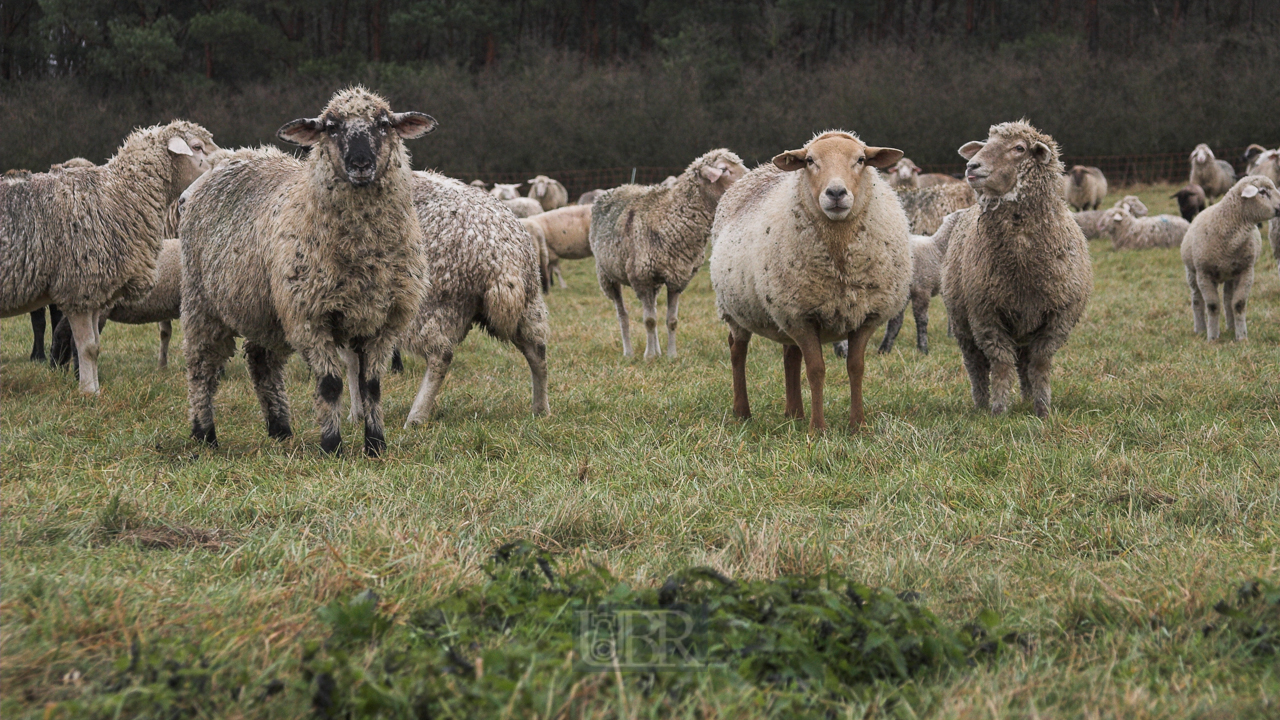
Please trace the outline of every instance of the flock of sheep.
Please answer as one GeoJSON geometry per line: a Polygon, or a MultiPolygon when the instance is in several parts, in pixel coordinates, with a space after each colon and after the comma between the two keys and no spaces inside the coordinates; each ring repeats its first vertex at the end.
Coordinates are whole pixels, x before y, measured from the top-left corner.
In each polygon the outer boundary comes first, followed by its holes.
{"type": "Polygon", "coordinates": [[[666,286],[666,355],[675,358],[679,298],[709,251],[717,313],[727,323],[735,415],[750,417],[745,371],[749,342],[757,334],[783,345],[786,416],[802,419],[801,369],[811,391],[810,428],[823,430],[824,344],[835,343],[850,376],[850,426],[864,425],[862,390],[865,348],[876,326],[889,324],[879,351],[889,351],[911,304],[920,352],[926,352],[929,298],[941,293],[978,408],[1003,414],[1011,402],[1014,376],[1038,416],[1049,413],[1051,358],[1066,341],[1092,293],[1092,272],[1086,238],[1109,234],[1117,249],[1180,246],[1192,295],[1195,331],[1218,338],[1220,305],[1237,340],[1246,338],[1245,307],[1261,242],[1258,224],[1270,220],[1273,251],[1280,245],[1280,151],[1251,146],[1248,175],[1241,180],[1203,144],[1191,154],[1191,184],[1177,195],[1184,217],[1154,216],[1132,195],[1102,211],[1107,181],[1096,168],[1063,168],[1055,140],[1023,121],[992,125],[987,140],[964,144],[965,179],[923,173],[897,149],[871,146],[849,132],[829,131],[751,171],[729,149],[713,149],[661,184],[590,191],[572,206],[561,183],[539,174],[522,198],[513,184],[479,188],[433,172],[412,172],[403,141],[433,131],[435,120],[418,112],[393,112],[385,100],[359,86],[337,92],[319,116],[284,124],[277,137],[309,149],[301,158],[270,148],[221,150],[203,127],[182,120],[134,132],[102,167],[77,159],[36,174],[10,171],[0,183],[0,317],[31,313],[36,339],[32,359],[43,359],[44,306],[55,324],[54,360],[74,350],[82,392],[98,393],[99,334],[105,322],[161,323],[160,365],[166,364],[171,320],[182,319],[192,437],[215,445],[214,396],[238,336],[271,438],[293,435],[282,369],[296,351],[311,369],[323,450],[339,450],[343,383],[348,384],[350,420],[364,422],[364,452],[376,456],[386,449],[380,377],[401,349],[422,355],[428,366],[405,426],[427,421],[458,345],[475,325],[519,348],[531,370],[534,414],[547,414],[548,313],[544,296],[561,277],[559,261],[594,257],[600,287],[616,308],[624,355],[631,355],[630,323],[621,287],[631,286],[643,308],[646,359],[662,354],[656,296],[666,286]]]}

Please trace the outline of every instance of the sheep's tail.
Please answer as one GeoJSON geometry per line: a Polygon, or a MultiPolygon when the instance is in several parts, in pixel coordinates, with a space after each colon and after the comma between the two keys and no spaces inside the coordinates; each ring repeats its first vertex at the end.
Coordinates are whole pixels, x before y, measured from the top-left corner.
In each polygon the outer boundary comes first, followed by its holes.
{"type": "Polygon", "coordinates": [[[527,283],[520,264],[512,263],[501,268],[495,281],[484,293],[484,312],[488,329],[495,336],[506,339],[514,338],[526,307],[532,299],[529,294],[538,294],[536,284],[527,283]]]}

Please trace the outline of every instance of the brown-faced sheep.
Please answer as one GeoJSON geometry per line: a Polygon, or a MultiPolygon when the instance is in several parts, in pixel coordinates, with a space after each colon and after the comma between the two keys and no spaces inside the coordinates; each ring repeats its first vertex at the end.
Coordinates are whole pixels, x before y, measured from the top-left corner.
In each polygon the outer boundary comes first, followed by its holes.
{"type": "Polygon", "coordinates": [[[646,359],[656,358],[660,352],[657,330],[656,295],[664,284],[667,289],[667,355],[677,357],[675,341],[679,296],[702,263],[716,206],[723,192],[747,172],[737,155],[724,148],[713,150],[694,160],[671,187],[624,185],[602,194],[593,206],[589,243],[596,260],[597,278],[604,293],[615,305],[621,330],[624,356],[632,356],[628,318],[620,286],[631,286],[642,304],[646,333],[646,359]]]}
{"type": "Polygon", "coordinates": [[[978,204],[957,218],[944,264],[942,296],[971,381],[973,402],[997,415],[1007,412],[1015,372],[1025,399],[1032,401],[1035,414],[1043,418],[1050,411],[1050,378],[1053,355],[1064,344],[1086,305],[1092,289],[1092,272],[1087,242],[1060,194],[1062,167],[1056,142],[1023,120],[991,126],[987,142],[970,142],[959,149],[967,161],[967,181],[979,194],[978,204]]]}
{"type": "Polygon", "coordinates": [[[1127,207],[1120,206],[1107,211],[1101,223],[1101,228],[1112,238],[1112,246],[1114,250],[1164,248],[1179,247],[1190,223],[1181,217],[1164,214],[1151,217],[1138,218],[1131,214],[1127,207]]]}
{"type": "Polygon", "coordinates": [[[546,246],[549,278],[554,277],[562,289],[567,287],[560,270],[559,263],[560,259],[573,260],[591,257],[591,249],[589,239],[592,212],[591,205],[571,205],[521,220],[527,231],[546,246]]]}
{"type": "Polygon", "coordinates": [[[1192,300],[1193,327],[1196,334],[1205,333],[1208,341],[1216,341],[1219,336],[1219,305],[1224,302],[1227,329],[1232,329],[1236,340],[1247,340],[1246,305],[1254,276],[1254,267],[1262,246],[1258,224],[1280,216],[1280,192],[1269,178],[1262,176],[1247,176],[1235,184],[1220,201],[1198,215],[1183,238],[1181,252],[1192,300]],[[1220,299],[1217,285],[1222,285],[1224,297],[1220,299]]]}
{"type": "Polygon", "coordinates": [[[1202,187],[1193,183],[1186,186],[1170,197],[1177,200],[1181,216],[1189,222],[1193,220],[1197,214],[1203,211],[1207,205],[1207,197],[1202,187]]]}
{"type": "Polygon", "coordinates": [[[380,378],[395,341],[416,314],[424,287],[423,235],[410,196],[412,176],[403,140],[423,135],[435,127],[435,120],[421,113],[393,113],[385,100],[359,86],[337,92],[319,117],[293,120],[276,132],[282,140],[311,148],[304,161],[270,148],[242,150],[212,172],[185,201],[180,228],[183,256],[183,321],[192,431],[195,439],[216,445],[213,404],[221,367],[234,350],[234,336],[244,337],[245,356],[270,436],[281,440],[292,435],[283,371],[288,355],[299,352],[316,378],[315,400],[324,452],[337,452],[341,443],[339,407],[346,362],[340,350],[351,350],[358,356],[366,454],[377,455],[385,449],[380,378]]]}
{"type": "Polygon", "coordinates": [[[35,174],[26,182],[0,184],[0,317],[24,314],[54,302],[69,319],[81,365],[79,389],[87,393],[98,393],[99,322],[104,311],[117,301],[131,301],[145,296],[153,286],[166,209],[207,168],[206,154],[216,148],[207,130],[190,122],[174,122],[133,132],[110,161],[101,166],[35,174]]]}
{"type": "Polygon", "coordinates": [[[1067,173],[1066,198],[1069,204],[1079,211],[1097,210],[1101,202],[1107,194],[1108,185],[1104,175],[1098,167],[1076,165],[1067,173]]]}
{"type": "Polygon", "coordinates": [[[1216,159],[1212,151],[1207,144],[1201,143],[1193,150],[1190,156],[1190,162],[1191,166],[1189,183],[1200,185],[1209,199],[1218,197],[1226,193],[1236,181],[1236,176],[1233,168],[1228,162],[1216,159]]]}
{"type": "MultiPolygon", "coordinates": [[[[1095,239],[1101,237],[1105,234],[1101,223],[1109,211],[1099,210],[1073,212],[1073,218],[1084,234],[1087,239],[1095,239]]],[[[1137,196],[1125,196],[1114,204],[1112,208],[1126,207],[1136,217],[1145,217],[1149,211],[1145,205],[1137,196]]]]}
{"type": "Polygon", "coordinates": [[[847,369],[851,385],[850,426],[855,430],[865,424],[862,397],[865,348],[873,330],[904,307],[912,276],[906,217],[892,190],[874,168],[891,167],[902,155],[900,150],[868,146],[849,132],[829,131],[817,136],[803,148],[783,153],[746,175],[723,196],[712,230],[711,276],[719,316],[728,324],[735,416],[750,418],[745,375],[748,344],[754,333],[783,344],[787,418],[804,417],[800,386],[802,360],[811,391],[811,431],[824,431],[823,392],[826,369],[821,345],[840,339],[848,340],[847,369]]]}
{"type": "Polygon", "coordinates": [[[898,190],[898,197],[908,218],[912,234],[923,235],[931,235],[939,229],[945,217],[954,212],[972,206],[977,200],[977,196],[967,184],[959,183],[924,187],[917,190],[898,190]]]}
{"type": "Polygon", "coordinates": [[[528,181],[529,189],[527,197],[533,199],[538,202],[544,211],[549,211],[568,205],[568,192],[560,182],[544,175],[538,175],[528,181]]]}

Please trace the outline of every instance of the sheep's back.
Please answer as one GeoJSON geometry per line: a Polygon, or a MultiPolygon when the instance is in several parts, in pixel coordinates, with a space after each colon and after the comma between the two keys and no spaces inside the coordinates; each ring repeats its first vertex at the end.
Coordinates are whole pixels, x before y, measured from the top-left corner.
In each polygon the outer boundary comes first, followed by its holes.
{"type": "Polygon", "coordinates": [[[145,297],[135,301],[118,303],[112,307],[107,318],[114,322],[130,324],[144,324],[179,319],[181,310],[181,243],[176,237],[163,240],[161,250],[157,258],[155,282],[150,292],[145,297]]]}

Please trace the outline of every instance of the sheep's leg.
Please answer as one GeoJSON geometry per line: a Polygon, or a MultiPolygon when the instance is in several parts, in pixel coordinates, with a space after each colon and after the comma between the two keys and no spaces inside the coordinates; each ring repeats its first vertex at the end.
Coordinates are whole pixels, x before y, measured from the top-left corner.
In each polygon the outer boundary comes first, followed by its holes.
{"type": "MultiPolygon", "coordinates": [[[[1051,397],[1050,378],[1052,367],[1052,359],[1059,343],[1051,342],[1037,343],[1025,350],[1024,356],[1026,360],[1026,376],[1030,383],[1030,396],[1035,416],[1042,418],[1047,417],[1050,409],[1051,397]]],[[[1024,397],[1026,392],[1024,385],[1024,397]]]]}
{"type": "Polygon", "coordinates": [[[289,405],[284,378],[284,369],[287,358],[280,354],[259,346],[247,340],[244,344],[244,353],[249,374],[265,420],[269,437],[276,440],[282,440],[292,437],[289,405]]]}
{"type": "Polygon", "coordinates": [[[662,354],[656,328],[657,318],[656,301],[657,289],[633,285],[637,296],[642,306],[642,314],[646,332],[646,350],[644,356],[646,360],[651,360],[662,354]]]}
{"type": "MultiPolygon", "coordinates": [[[[810,387],[811,402],[810,431],[815,432],[823,432],[826,428],[823,406],[823,395],[826,370],[821,345],[816,334],[811,329],[805,328],[802,332],[790,333],[801,351],[804,362],[807,379],[810,387]]],[[[856,353],[851,342],[849,350],[850,358],[856,353]]]]}
{"type": "Polygon", "coordinates": [[[423,379],[405,424],[406,429],[427,421],[432,413],[437,395],[450,367],[453,357],[452,350],[447,350],[442,354],[433,354],[424,356],[427,366],[423,379]]]}
{"type": "Polygon", "coordinates": [[[1201,294],[1204,298],[1206,322],[1206,340],[1211,341],[1217,340],[1220,334],[1219,321],[1220,302],[1217,284],[1210,278],[1198,273],[1196,279],[1201,294]]]}
{"type": "Polygon", "coordinates": [[[98,321],[99,310],[71,313],[66,314],[74,339],[79,362],[79,386],[81,391],[88,394],[95,394],[99,393],[97,360],[100,352],[100,337],[98,321]]]}
{"type": "Polygon", "coordinates": [[[39,362],[43,363],[47,358],[44,350],[44,341],[46,328],[45,309],[43,307],[30,312],[30,318],[33,335],[33,343],[31,353],[29,359],[33,362],[39,362]]]}
{"type": "Polygon", "coordinates": [[[1029,346],[1015,347],[1015,359],[1021,394],[1024,401],[1033,402],[1033,394],[1031,382],[1029,375],[1029,368],[1031,355],[1029,346]]]}
{"type": "Polygon", "coordinates": [[[976,409],[986,411],[989,407],[990,364],[985,354],[978,347],[971,337],[961,335],[957,332],[956,337],[971,384],[971,393],[976,409]]]}
{"type": "Polygon", "coordinates": [[[667,288],[667,308],[666,321],[668,333],[667,346],[667,356],[673,359],[677,357],[676,342],[676,332],[678,321],[678,312],[679,300],[681,295],[681,291],[673,291],[669,285],[667,288]]]}
{"type": "MultiPolygon", "coordinates": [[[[903,324],[905,316],[905,308],[887,323],[884,337],[881,344],[878,349],[879,354],[886,354],[891,351],[897,337],[903,324]]],[[[850,355],[850,350],[846,348],[846,360],[850,355]]]]}
{"type": "Polygon", "coordinates": [[[558,285],[562,289],[567,289],[567,284],[564,279],[560,269],[559,259],[550,263],[550,269],[558,285]]]}
{"type": "Polygon", "coordinates": [[[803,407],[800,380],[802,361],[802,353],[798,345],[783,345],[785,397],[785,407],[784,416],[790,419],[804,419],[805,415],[803,407]]]}
{"type": "Polygon", "coordinates": [[[168,352],[172,334],[172,326],[170,320],[166,320],[158,322],[159,337],[160,341],[158,359],[158,366],[166,369],[168,361],[168,352]]]}
{"type": "Polygon", "coordinates": [[[857,330],[849,334],[849,349],[846,366],[850,381],[851,402],[849,423],[852,430],[857,431],[866,425],[863,403],[863,382],[865,367],[865,350],[875,326],[873,322],[867,321],[857,330]]]}
{"type": "Polygon", "coordinates": [[[404,366],[402,356],[399,348],[397,346],[393,351],[392,357],[390,363],[390,371],[394,373],[404,373],[404,366]]]}
{"type": "Polygon", "coordinates": [[[731,359],[733,394],[733,409],[735,416],[741,419],[749,419],[751,415],[747,390],[745,371],[751,333],[744,330],[731,328],[728,338],[731,359]]]}
{"type": "Polygon", "coordinates": [[[607,281],[602,281],[601,286],[607,296],[614,302],[618,318],[622,339],[624,357],[631,357],[633,353],[630,337],[629,319],[619,284],[607,281]]]}
{"type": "Polygon", "coordinates": [[[365,409],[363,405],[360,378],[360,360],[358,355],[354,350],[343,348],[338,351],[347,367],[347,380],[350,402],[348,418],[350,422],[358,422],[364,418],[365,409]]]}
{"type": "Polygon", "coordinates": [[[1238,278],[1229,294],[1225,294],[1224,286],[1224,302],[1228,302],[1228,307],[1233,312],[1234,320],[1233,332],[1235,341],[1247,341],[1246,305],[1254,277],[1252,266],[1238,278]]]}
{"type": "Polygon", "coordinates": [[[517,344],[520,350],[526,359],[530,369],[532,389],[532,411],[534,415],[544,416],[549,414],[549,404],[547,396],[547,384],[548,378],[546,360],[546,348],[545,344],[528,340],[521,338],[517,344]]]}
{"type": "Polygon", "coordinates": [[[189,406],[189,419],[191,423],[193,439],[217,446],[213,406],[220,379],[220,372],[226,360],[234,354],[235,344],[233,335],[217,321],[194,311],[185,311],[183,348],[187,367],[189,406]]]}
{"type": "Polygon", "coordinates": [[[1188,285],[1190,289],[1193,315],[1193,325],[1194,333],[1198,335],[1206,334],[1205,307],[1204,299],[1202,295],[1193,270],[1188,268],[1186,272],[1188,285]]]}
{"type": "Polygon", "coordinates": [[[1008,411],[1014,378],[1017,373],[1015,352],[1013,344],[1009,339],[998,335],[992,331],[988,331],[982,339],[980,347],[988,360],[990,368],[990,377],[991,411],[992,415],[1001,415],[1008,411]]]}
{"type": "Polygon", "coordinates": [[[929,351],[927,330],[929,322],[928,316],[930,301],[930,295],[917,295],[912,298],[913,317],[916,325],[917,341],[917,347],[920,352],[927,355],[929,351]]]}
{"type": "Polygon", "coordinates": [[[385,345],[381,353],[367,347],[357,351],[359,372],[358,378],[364,423],[364,454],[369,457],[378,457],[386,451],[385,427],[381,399],[381,369],[378,357],[386,358],[385,345]]]}

